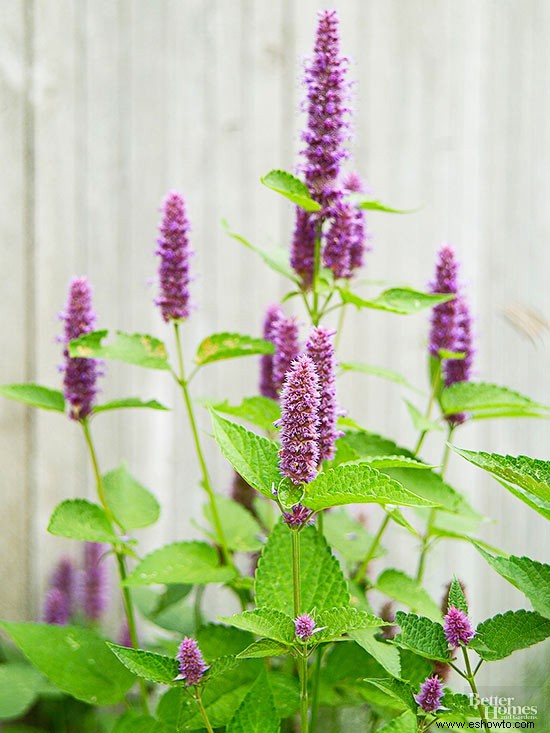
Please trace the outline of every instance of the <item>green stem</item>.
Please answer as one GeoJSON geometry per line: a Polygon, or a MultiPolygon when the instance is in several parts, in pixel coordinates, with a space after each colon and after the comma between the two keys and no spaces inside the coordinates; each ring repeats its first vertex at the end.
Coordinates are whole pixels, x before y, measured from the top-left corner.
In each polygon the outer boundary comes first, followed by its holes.
{"type": "MultiPolygon", "coordinates": [[[[116,543],[112,543],[117,562],[122,591],[124,609],[131,643],[134,649],[139,649],[139,643],[132,600],[129,588],[125,584],[127,576],[126,563],[124,553],[119,550],[116,543]]],[[[88,448],[96,483],[98,497],[114,532],[114,525],[116,521],[106,499],[103,482],[100,471],[97,457],[88,422],[84,419],[81,423],[88,448]]],[[[146,684],[144,679],[138,678],[140,689],[142,707],[145,714],[149,715],[146,684]]]]}
{"type": "Polygon", "coordinates": [[[217,539],[221,548],[224,564],[229,566],[233,566],[227,543],[220,519],[204,456],[201,445],[193,407],[185,375],[182,350],[178,322],[174,320],[174,326],[179,368],[179,377],[178,382],[181,386],[198,459],[203,479],[203,485],[209,499],[211,513],[217,539]]]}
{"type": "Polygon", "coordinates": [[[198,706],[206,728],[209,733],[214,733],[212,726],[210,722],[207,714],[202,702],[200,694],[198,689],[196,688],[194,696],[198,706]]]}
{"type": "Polygon", "coordinates": [[[317,530],[320,535],[324,535],[324,510],[320,510],[317,514],[317,530]]]}
{"type": "Polygon", "coordinates": [[[309,710],[308,695],[308,665],[307,658],[304,654],[299,657],[299,674],[301,686],[301,703],[300,707],[301,715],[301,733],[308,733],[309,727],[309,723],[308,714],[309,710]]]}
{"type": "Polygon", "coordinates": [[[354,580],[357,584],[362,579],[367,569],[368,565],[371,561],[377,549],[382,536],[390,520],[390,515],[386,514],[375,537],[374,537],[367,554],[360,566],[355,575],[354,580]]]}
{"type": "MultiPolygon", "coordinates": [[[[439,386],[441,374],[441,361],[435,372],[432,382],[432,387],[425,417],[426,419],[430,419],[431,414],[439,386]]],[[[420,434],[419,438],[413,453],[414,457],[417,456],[422,445],[425,437],[428,431],[424,430],[420,434]]]]}
{"type": "Polygon", "coordinates": [[[326,647],[319,646],[316,653],[315,670],[315,675],[313,685],[311,710],[310,733],[314,733],[317,721],[319,691],[321,672],[321,667],[322,657],[326,647]]]}
{"type": "Polygon", "coordinates": [[[292,545],[292,557],[293,579],[293,593],[294,615],[295,618],[299,616],[301,612],[300,572],[300,536],[298,531],[293,530],[291,531],[292,545]]]}
{"type": "Polygon", "coordinates": [[[345,318],[346,312],[346,308],[342,306],[339,313],[338,317],[334,347],[335,351],[337,351],[340,344],[341,336],[343,329],[345,318]]]}
{"type": "MultiPolygon", "coordinates": [[[[474,695],[479,699],[479,695],[475,681],[475,675],[472,670],[466,646],[462,646],[463,655],[467,672],[466,678],[474,695]]],[[[485,708],[480,700],[477,707],[485,729],[488,730],[488,725],[485,708]]]]}
{"type": "Polygon", "coordinates": [[[202,625],[203,621],[201,606],[203,594],[204,594],[205,586],[201,585],[197,585],[195,590],[194,607],[194,616],[195,632],[202,625]]]}
{"type": "Polygon", "coordinates": [[[321,232],[322,222],[317,225],[315,242],[314,261],[314,267],[312,287],[313,289],[313,305],[311,314],[313,325],[318,326],[320,317],[319,310],[319,304],[318,283],[321,260],[321,232]]]}

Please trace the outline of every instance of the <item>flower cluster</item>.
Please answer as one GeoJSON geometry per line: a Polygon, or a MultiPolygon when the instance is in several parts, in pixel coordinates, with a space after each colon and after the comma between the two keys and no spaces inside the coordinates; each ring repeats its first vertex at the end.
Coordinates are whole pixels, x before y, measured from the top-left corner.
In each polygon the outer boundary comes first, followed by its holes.
{"type": "Polygon", "coordinates": [[[210,668],[206,665],[199,647],[196,641],[190,637],[185,637],[179,646],[176,658],[179,664],[179,674],[176,679],[184,680],[187,686],[193,686],[199,684],[205,672],[210,668]]]}
{"type": "Polygon", "coordinates": [[[451,605],[448,612],[444,618],[444,629],[446,640],[453,649],[461,645],[468,645],[473,638],[475,633],[465,612],[451,605]]]}
{"type": "Polygon", "coordinates": [[[283,520],[289,527],[300,528],[311,522],[312,510],[305,507],[300,503],[298,503],[291,508],[290,512],[283,512],[283,520]]]}
{"type": "Polygon", "coordinates": [[[436,676],[427,677],[421,686],[419,694],[415,696],[415,700],[424,712],[431,713],[435,712],[440,706],[444,694],[441,680],[436,676]]]}
{"type": "Polygon", "coordinates": [[[312,329],[306,348],[306,353],[312,361],[316,369],[319,380],[319,394],[320,398],[318,431],[319,435],[319,461],[330,460],[334,457],[334,449],[335,441],[341,434],[336,427],[338,411],[336,399],[335,376],[336,364],[333,341],[335,330],[322,327],[317,327],[312,329]]]}
{"type": "Polygon", "coordinates": [[[316,622],[309,614],[305,613],[296,618],[294,621],[295,629],[295,635],[303,641],[307,641],[314,634],[316,627],[316,622]]]}
{"type": "Polygon", "coordinates": [[[272,341],[275,347],[275,354],[262,354],[260,366],[260,392],[263,396],[278,400],[285,375],[294,360],[300,352],[298,337],[298,326],[294,318],[286,318],[280,305],[270,305],[266,312],[263,329],[263,338],[272,341]]]}
{"type": "Polygon", "coordinates": [[[98,543],[86,542],[84,548],[84,568],[82,574],[80,591],[82,607],[87,618],[91,621],[98,621],[101,617],[107,606],[107,572],[105,564],[102,561],[105,550],[104,546],[98,543]]]}

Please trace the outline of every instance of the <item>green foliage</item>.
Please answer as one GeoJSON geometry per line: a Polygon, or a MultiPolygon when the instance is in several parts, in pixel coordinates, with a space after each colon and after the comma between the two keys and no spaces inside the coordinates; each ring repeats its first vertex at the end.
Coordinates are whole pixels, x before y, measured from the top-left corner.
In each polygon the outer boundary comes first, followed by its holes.
{"type": "Polygon", "coordinates": [[[431,294],[418,291],[408,288],[393,288],[385,291],[372,300],[366,300],[342,286],[339,290],[343,302],[351,304],[360,309],[366,308],[380,310],[403,315],[415,314],[423,310],[454,299],[454,294],[431,294]]]}
{"type": "Polygon", "coordinates": [[[126,585],[131,586],[147,585],[159,583],[197,584],[224,583],[231,580],[236,576],[233,568],[221,565],[215,548],[203,542],[189,541],[170,544],[148,554],[129,575],[126,580],[126,585]]]}
{"type": "MultiPolygon", "coordinates": [[[[333,555],[324,537],[312,526],[303,528],[299,535],[300,541],[301,612],[311,612],[314,608],[319,611],[349,604],[349,597],[346,581],[337,560],[333,555]]],[[[257,605],[269,607],[288,613],[293,607],[291,532],[285,524],[277,524],[274,529],[262,553],[257,567],[255,588],[257,605]]]]}
{"type": "Polygon", "coordinates": [[[467,600],[460,584],[460,583],[455,576],[451,583],[449,591],[447,607],[449,608],[452,606],[468,614],[469,612],[467,600]]]}
{"type": "Polygon", "coordinates": [[[175,658],[170,657],[139,649],[132,649],[107,642],[107,645],[122,664],[134,674],[149,681],[166,685],[177,685],[182,683],[176,682],[173,680],[179,673],[179,665],[175,658]]]}
{"type": "Polygon", "coordinates": [[[509,611],[486,620],[477,627],[475,636],[469,646],[477,652],[481,658],[487,661],[492,661],[505,658],[517,650],[526,648],[544,640],[550,636],[550,620],[533,611],[520,610],[518,611],[509,611]]]}
{"type": "Polygon", "coordinates": [[[266,431],[272,431],[275,429],[273,423],[279,419],[281,414],[280,408],[278,404],[275,400],[261,396],[255,396],[244,398],[239,405],[232,405],[227,401],[210,405],[218,413],[231,415],[249,422],[266,431]]]}
{"type": "Polygon", "coordinates": [[[429,419],[418,410],[412,403],[407,400],[404,400],[415,429],[420,432],[439,432],[443,430],[443,426],[429,419]]]}
{"type": "Polygon", "coordinates": [[[169,409],[157,401],[153,400],[144,401],[138,398],[122,398],[99,405],[95,406],[92,410],[93,414],[120,409],[135,408],[143,408],[167,411],[169,409]]]}
{"type": "Polygon", "coordinates": [[[405,210],[397,209],[377,200],[369,198],[366,198],[360,194],[355,194],[351,197],[358,209],[365,210],[379,211],[387,213],[406,214],[414,213],[414,210],[405,210]]]}
{"type": "Polygon", "coordinates": [[[193,632],[194,626],[193,610],[186,600],[193,586],[180,584],[168,585],[162,593],[150,587],[134,587],[131,591],[131,595],[134,602],[141,614],[159,627],[169,630],[176,631],[180,634],[189,634],[193,632]]]}
{"type": "Polygon", "coordinates": [[[222,621],[236,627],[260,636],[286,644],[291,644],[295,639],[294,622],[287,614],[273,608],[263,607],[259,607],[253,610],[245,611],[240,614],[236,614],[230,617],[219,617],[222,621]]]}
{"type": "Polygon", "coordinates": [[[51,389],[43,386],[31,383],[25,383],[0,386],[0,394],[5,397],[33,407],[61,412],[65,411],[65,402],[63,394],[60,391],[51,389]]]}
{"type": "Polygon", "coordinates": [[[103,475],[103,483],[107,503],[117,522],[126,530],[142,528],[154,524],[158,519],[160,512],[160,507],[155,497],[132,476],[125,464],[121,464],[119,467],[103,475]]]}
{"type": "Polygon", "coordinates": [[[83,541],[106,543],[116,542],[118,538],[114,532],[104,510],[98,505],[83,499],[72,499],[64,501],[56,507],[49,521],[48,532],[55,535],[83,541]]]}
{"type": "Polygon", "coordinates": [[[416,715],[410,711],[405,711],[405,712],[384,725],[378,729],[378,733],[415,733],[418,729],[416,715]]]}
{"type": "MultiPolygon", "coordinates": [[[[263,544],[260,538],[262,534],[262,529],[253,515],[241,505],[229,498],[221,495],[216,495],[216,504],[227,544],[230,550],[245,552],[257,552],[262,548],[263,544]]],[[[208,522],[213,526],[213,518],[210,504],[204,504],[203,513],[208,522]]]]}
{"type": "Polygon", "coordinates": [[[75,626],[61,626],[38,623],[11,623],[3,621],[0,625],[37,669],[61,690],[87,703],[98,705],[112,705],[121,701],[130,687],[134,684],[135,678],[115,657],[108,649],[103,639],[92,630],[75,626]]]}
{"type": "Polygon", "coordinates": [[[102,343],[109,333],[105,330],[88,333],[69,343],[69,353],[71,357],[88,358],[99,358],[118,361],[146,368],[165,370],[170,368],[164,343],[148,334],[133,334],[117,331],[115,341],[107,346],[102,343]]]}
{"type": "Polygon", "coordinates": [[[311,198],[308,187],[300,180],[293,175],[283,170],[273,170],[260,179],[263,185],[280,194],[305,210],[309,212],[320,211],[321,205],[311,198]]]}
{"type": "Polygon", "coordinates": [[[236,656],[240,658],[259,658],[284,655],[288,654],[289,650],[288,644],[264,638],[254,642],[236,656]]]}
{"type": "Polygon", "coordinates": [[[399,650],[391,644],[377,638],[375,629],[363,629],[350,632],[350,637],[354,640],[377,661],[386,672],[395,677],[401,677],[401,664],[399,650]]]}
{"type": "Polygon", "coordinates": [[[378,679],[367,679],[364,681],[378,688],[402,704],[412,712],[416,713],[418,706],[414,698],[410,688],[405,682],[394,678],[382,678],[378,679]]]}
{"type": "Polygon", "coordinates": [[[441,620],[441,613],[438,605],[429,595],[419,583],[400,570],[392,569],[386,569],[381,574],[376,581],[375,585],[376,589],[393,599],[408,606],[413,612],[417,612],[435,621],[441,620]]]}
{"type": "MultiPolygon", "coordinates": [[[[366,557],[374,538],[359,521],[350,516],[344,509],[337,509],[324,515],[324,534],[330,546],[339,553],[342,558],[349,564],[355,564],[360,562],[366,557]]],[[[374,557],[378,557],[385,553],[379,545],[374,557]]]]}
{"type": "Polygon", "coordinates": [[[316,623],[318,628],[324,628],[324,630],[315,634],[311,641],[317,642],[333,640],[338,638],[353,631],[383,626],[386,623],[381,619],[364,611],[351,607],[339,607],[323,610],[315,614],[316,623]]]}
{"type": "Polygon", "coordinates": [[[421,391],[413,385],[402,375],[392,370],[356,362],[339,362],[338,366],[345,372],[351,371],[379,377],[386,380],[400,385],[417,392],[421,391]]]}
{"type": "Polygon", "coordinates": [[[216,333],[204,339],[199,346],[195,358],[195,362],[200,366],[222,360],[244,356],[262,354],[270,354],[274,352],[274,346],[272,342],[262,339],[236,333],[222,332],[224,333],[216,333]]]}
{"type": "Polygon", "coordinates": [[[242,244],[247,248],[257,253],[268,267],[275,272],[282,275],[297,285],[300,285],[300,280],[288,263],[288,250],[281,247],[268,251],[258,246],[253,244],[240,235],[230,231],[227,221],[221,221],[224,227],[226,232],[229,236],[242,244]]]}
{"type": "Polygon", "coordinates": [[[397,611],[395,620],[402,630],[393,641],[398,645],[408,649],[428,659],[446,662],[451,658],[442,625],[426,617],[413,614],[406,614],[401,611],[397,611]]]}
{"type": "Polygon", "coordinates": [[[527,397],[509,389],[495,384],[470,382],[465,381],[456,383],[442,390],[440,399],[443,412],[448,415],[460,412],[468,412],[471,419],[481,419],[497,417],[531,417],[550,418],[550,407],[536,402],[527,397]]]}
{"type": "Polygon", "coordinates": [[[45,679],[32,667],[21,662],[0,663],[0,720],[10,720],[18,717],[27,711],[37,699],[47,683],[45,679]]]}
{"type": "Polygon", "coordinates": [[[280,719],[276,710],[266,670],[262,670],[256,681],[236,711],[226,728],[226,733],[278,733],[280,729],[280,719]]]}
{"type": "Polygon", "coordinates": [[[173,730],[164,725],[153,718],[149,716],[142,715],[130,710],[123,714],[118,720],[113,728],[112,733],[173,733],[173,730]]]}

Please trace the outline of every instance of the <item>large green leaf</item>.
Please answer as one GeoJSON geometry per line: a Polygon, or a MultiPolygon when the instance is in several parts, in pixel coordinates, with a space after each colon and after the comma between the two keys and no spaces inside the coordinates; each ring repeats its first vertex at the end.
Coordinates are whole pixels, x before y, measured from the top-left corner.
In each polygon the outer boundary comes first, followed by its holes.
{"type": "Polygon", "coordinates": [[[107,645],[123,665],[134,674],[149,681],[170,686],[180,684],[174,681],[175,677],[179,674],[179,665],[175,658],[170,657],[139,649],[133,649],[107,642],[107,645]]]}
{"type": "Polygon", "coordinates": [[[396,614],[396,624],[400,626],[401,632],[394,638],[394,643],[410,650],[428,659],[447,662],[451,657],[442,625],[426,617],[413,614],[406,614],[400,610],[396,614]]]}
{"type": "Polygon", "coordinates": [[[279,733],[280,727],[280,719],[275,706],[273,696],[266,671],[264,669],[236,711],[226,728],[226,733],[279,733]]]}
{"type": "Polygon", "coordinates": [[[235,570],[230,567],[220,565],[218,554],[215,548],[203,542],[190,541],[188,542],[177,542],[163,547],[147,555],[143,559],[126,579],[126,585],[131,586],[147,585],[160,583],[171,584],[175,583],[192,584],[226,583],[235,577],[235,570]]]}
{"type": "Polygon", "coordinates": [[[103,475],[103,482],[107,502],[116,520],[125,530],[141,528],[154,524],[158,519],[160,512],[160,507],[155,497],[132,476],[125,464],[121,464],[119,467],[103,475]]]}
{"type": "Polygon", "coordinates": [[[541,417],[550,418],[550,407],[536,402],[527,397],[505,387],[489,383],[473,382],[463,382],[456,383],[442,390],[441,397],[441,408],[446,415],[462,412],[468,412],[470,417],[479,419],[493,417],[541,417]]]}
{"type": "Polygon", "coordinates": [[[222,332],[213,334],[204,339],[199,346],[195,358],[195,362],[200,366],[210,363],[222,360],[244,356],[263,354],[272,354],[275,348],[272,342],[267,340],[237,333],[222,332]]]}
{"type": "Polygon", "coordinates": [[[282,170],[273,170],[260,179],[265,186],[280,194],[305,210],[309,212],[319,211],[321,207],[319,203],[312,199],[308,187],[300,180],[290,173],[282,170]]]}
{"type": "Polygon", "coordinates": [[[126,712],[116,721],[115,726],[112,730],[112,733],[173,733],[173,729],[167,727],[150,716],[141,715],[134,711],[130,710],[126,712]]]}
{"type": "Polygon", "coordinates": [[[340,439],[349,445],[361,456],[371,457],[384,456],[405,456],[410,458],[414,458],[413,454],[410,450],[398,445],[392,440],[371,432],[362,429],[358,426],[349,424],[349,418],[340,418],[340,424],[345,428],[356,428],[351,430],[346,430],[345,435],[340,439]]]}
{"type": "Polygon", "coordinates": [[[318,612],[315,617],[317,627],[322,630],[314,635],[313,641],[323,642],[341,637],[344,634],[348,634],[356,630],[376,628],[384,625],[387,623],[380,618],[361,610],[350,607],[337,607],[318,612]]]}
{"type": "Polygon", "coordinates": [[[415,430],[423,433],[428,432],[433,432],[442,431],[443,429],[442,425],[431,420],[419,411],[412,403],[405,399],[406,406],[414,426],[415,430]]]}
{"type": "Polygon", "coordinates": [[[350,632],[350,637],[354,640],[366,651],[390,674],[395,677],[400,677],[401,673],[401,665],[399,651],[395,646],[385,641],[379,640],[376,636],[376,629],[362,629],[350,632]]]}
{"type": "Polygon", "coordinates": [[[293,619],[286,614],[274,608],[262,607],[251,610],[247,610],[241,613],[228,617],[220,617],[221,620],[230,625],[243,630],[248,631],[256,635],[284,643],[291,644],[295,639],[295,633],[293,619]]]}
{"type": "Polygon", "coordinates": [[[147,334],[130,334],[118,331],[114,342],[108,345],[102,343],[109,331],[103,330],[89,333],[74,340],[69,344],[69,352],[71,357],[89,358],[100,358],[118,361],[146,368],[166,370],[170,368],[168,363],[165,345],[159,340],[147,334]]]}
{"type": "Polygon", "coordinates": [[[392,370],[356,362],[339,362],[338,366],[345,372],[351,371],[379,377],[392,382],[403,386],[414,391],[419,392],[420,390],[413,385],[402,375],[392,370]]]}
{"type": "Polygon", "coordinates": [[[132,587],[132,598],[140,613],[159,627],[172,631],[177,631],[180,635],[193,633],[195,623],[194,612],[191,606],[186,600],[192,589],[192,585],[175,584],[166,586],[161,592],[159,588],[145,587],[132,587]]]}
{"type": "MultiPolygon", "coordinates": [[[[361,562],[366,556],[372,544],[374,537],[365,528],[363,524],[349,515],[344,508],[329,512],[324,515],[324,534],[330,546],[339,553],[346,562],[353,564],[361,562]]],[[[374,557],[378,557],[386,552],[379,545],[374,557]]]]}
{"type": "MultiPolygon", "coordinates": [[[[252,514],[240,504],[225,496],[216,495],[215,499],[228,548],[235,551],[248,552],[258,552],[264,544],[260,538],[263,533],[262,529],[252,514]]],[[[203,509],[203,514],[213,528],[214,525],[210,504],[204,504],[203,509]]]]}
{"type": "Polygon", "coordinates": [[[25,663],[0,663],[0,720],[6,720],[19,717],[28,710],[38,697],[38,683],[41,677],[34,668],[25,663]]]}
{"type": "Polygon", "coordinates": [[[417,723],[417,717],[412,711],[406,711],[390,721],[378,729],[378,733],[414,733],[418,730],[417,723]]]}
{"type": "Polygon", "coordinates": [[[281,247],[268,251],[258,246],[253,244],[240,235],[230,231],[229,227],[226,221],[222,221],[224,228],[229,236],[242,244],[249,249],[257,253],[268,266],[274,271],[288,278],[296,284],[300,284],[300,280],[288,263],[288,249],[281,247]]]}
{"type": "Polygon", "coordinates": [[[110,402],[95,406],[93,409],[93,414],[120,409],[135,408],[144,408],[166,411],[170,409],[155,400],[144,401],[139,398],[121,398],[110,402]]]}
{"type": "Polygon", "coordinates": [[[375,678],[364,680],[369,684],[373,685],[388,694],[396,700],[401,702],[412,712],[416,713],[418,706],[413,696],[410,686],[401,680],[393,678],[375,678]]]}
{"type": "Polygon", "coordinates": [[[394,569],[386,569],[377,579],[375,585],[376,589],[393,599],[408,606],[413,612],[417,612],[435,621],[441,620],[441,612],[438,605],[429,595],[419,583],[401,571],[394,569]]]}
{"type": "Polygon", "coordinates": [[[372,300],[364,299],[345,288],[338,288],[343,302],[354,305],[359,309],[365,308],[381,310],[404,315],[414,314],[423,310],[454,299],[454,294],[431,294],[418,291],[408,288],[393,288],[385,291],[372,300]]]}
{"type": "Polygon", "coordinates": [[[278,642],[271,639],[263,638],[253,643],[237,655],[240,658],[259,658],[284,655],[288,654],[289,650],[289,645],[286,643],[278,642]]]}
{"type": "Polygon", "coordinates": [[[274,431],[274,423],[280,418],[281,414],[279,405],[275,400],[261,396],[255,396],[244,398],[239,405],[232,405],[225,401],[221,403],[211,404],[212,408],[219,413],[231,415],[251,423],[265,430],[270,431],[274,431]]]}
{"type": "Polygon", "coordinates": [[[80,627],[51,625],[39,623],[18,623],[0,622],[0,626],[8,634],[36,668],[61,690],[80,700],[97,705],[111,705],[120,702],[135,681],[135,677],[110,652],[103,639],[92,630],[80,627]]]}
{"type": "Polygon", "coordinates": [[[320,474],[316,479],[306,486],[304,502],[308,507],[316,511],[327,508],[346,504],[365,503],[391,504],[405,506],[433,506],[433,502],[420,497],[407,490],[396,481],[381,473],[376,469],[366,464],[342,464],[320,474]]]}
{"type": "Polygon", "coordinates": [[[526,648],[544,640],[550,636],[550,619],[546,618],[535,612],[520,610],[518,611],[509,611],[503,614],[499,614],[483,622],[477,627],[476,634],[469,646],[475,650],[482,659],[489,661],[503,659],[517,650],[526,648]]]}
{"type": "Polygon", "coordinates": [[[0,394],[8,398],[33,407],[61,412],[64,412],[65,407],[65,403],[63,395],[60,391],[51,389],[43,386],[31,383],[25,383],[0,386],[0,394]]]}
{"type": "MultiPolygon", "coordinates": [[[[299,535],[300,548],[301,612],[311,612],[314,608],[319,611],[338,606],[345,606],[349,604],[349,595],[345,579],[337,560],[333,555],[324,537],[318,533],[313,526],[303,528],[299,535]]],[[[281,523],[275,526],[259,561],[256,573],[256,602],[258,606],[265,606],[277,609],[285,613],[293,612],[293,595],[291,533],[287,526],[281,523]]]]}
{"type": "Polygon", "coordinates": [[[114,532],[104,510],[98,505],[82,499],[72,499],[64,501],[56,507],[49,521],[48,532],[55,535],[83,541],[106,543],[116,542],[118,538],[114,532]]]}

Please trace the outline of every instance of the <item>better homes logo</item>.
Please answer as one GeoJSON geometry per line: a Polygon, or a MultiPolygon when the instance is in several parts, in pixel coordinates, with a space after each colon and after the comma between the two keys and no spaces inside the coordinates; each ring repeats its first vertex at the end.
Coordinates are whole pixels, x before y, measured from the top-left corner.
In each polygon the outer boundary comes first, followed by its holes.
{"type": "Polygon", "coordinates": [[[533,705],[522,704],[516,701],[515,697],[505,697],[495,696],[483,697],[478,694],[469,693],[470,703],[471,706],[477,708],[480,703],[485,707],[488,719],[511,721],[533,721],[537,719],[538,711],[537,706],[533,705]]]}

